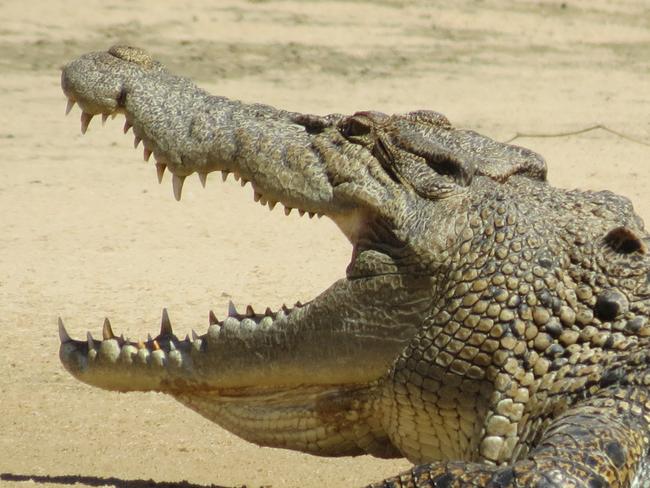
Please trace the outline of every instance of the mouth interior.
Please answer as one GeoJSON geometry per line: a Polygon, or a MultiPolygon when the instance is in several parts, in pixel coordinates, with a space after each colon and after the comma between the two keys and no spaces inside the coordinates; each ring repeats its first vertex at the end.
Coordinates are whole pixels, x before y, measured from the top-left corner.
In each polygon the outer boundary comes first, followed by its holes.
{"type": "MultiPolygon", "coordinates": [[[[256,312],[250,304],[243,310],[238,310],[231,301],[228,306],[227,315],[223,320],[219,320],[213,311],[209,312],[209,326],[225,327],[232,318],[237,321],[239,327],[254,326],[263,326],[291,313],[309,304],[298,302],[292,307],[283,306],[275,311],[267,307],[263,313],[256,312]]],[[[284,213],[288,217],[294,209],[301,217],[307,214],[311,220],[316,215],[319,219],[324,215],[332,219],[352,245],[352,253],[351,264],[356,259],[358,243],[361,237],[367,229],[367,221],[362,210],[353,210],[343,213],[329,214],[304,210],[300,208],[286,206],[283,202],[284,213]]],[[[121,346],[128,345],[140,349],[144,347],[155,352],[162,347],[166,350],[173,348],[178,339],[173,333],[167,310],[163,309],[160,334],[155,338],[149,336],[147,341],[126,341],[123,336],[118,337],[113,333],[109,320],[105,319],[102,334],[104,340],[114,340],[121,346]]],[[[157,179],[161,184],[168,165],[136,130],[127,117],[123,129],[124,135],[133,128],[135,149],[142,143],[144,160],[149,161],[152,155],[154,156],[157,179]]],[[[253,200],[268,208],[273,211],[279,201],[271,200],[256,189],[253,183],[253,200]]],[[[172,187],[174,196],[177,201],[181,201],[183,184],[186,177],[172,173],[172,187]]],[[[222,181],[226,181],[230,172],[243,188],[249,181],[236,171],[220,170],[222,181]]],[[[81,109],[81,131],[84,135],[95,115],[81,109]]],[[[118,109],[113,112],[100,114],[103,125],[109,117],[114,118],[123,110],[118,109]]],[[[199,343],[202,337],[192,330],[192,339],[188,336],[184,339],[189,343],[199,343]]],[[[62,340],[71,340],[60,321],[59,329],[62,340]]],[[[69,113],[77,101],[69,96],[65,114],[69,113]]],[[[208,173],[198,173],[201,186],[206,187],[208,173]]],[[[93,339],[89,332],[87,340],[88,350],[92,351],[95,346],[93,339]]]]}

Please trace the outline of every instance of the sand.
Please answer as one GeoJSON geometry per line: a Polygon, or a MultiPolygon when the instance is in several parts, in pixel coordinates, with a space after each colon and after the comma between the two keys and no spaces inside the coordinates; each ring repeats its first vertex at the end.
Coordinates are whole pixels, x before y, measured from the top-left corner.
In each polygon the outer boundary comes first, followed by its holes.
{"type": "Polygon", "coordinates": [[[641,217],[650,218],[650,116],[650,8],[647,1],[502,2],[497,0],[440,2],[224,1],[165,2],[4,0],[0,5],[0,345],[0,485],[5,486],[150,486],[211,486],[357,486],[409,467],[407,460],[382,461],[368,457],[329,459],[247,444],[161,394],[114,394],[85,386],[69,376],[59,364],[56,319],[61,315],[73,337],[84,337],[87,329],[100,336],[103,317],[109,316],[117,332],[134,338],[157,332],[161,307],[168,307],[178,335],[206,329],[208,309],[223,317],[229,300],[262,309],[310,299],[344,274],[351,247],[331,222],[268,211],[252,201],[252,190],[211,175],[204,191],[195,176],[187,180],[181,203],[174,201],[169,178],[157,185],[154,167],[131,149],[132,138],[122,136],[122,120],[109,121],[104,128],[94,119],[86,136],[79,135],[78,109],[64,119],[65,101],[59,86],[59,67],[82,53],[124,42],[146,48],[173,70],[195,78],[201,86],[217,94],[317,114],[373,109],[391,113],[429,107],[444,113],[456,124],[504,140],[519,132],[556,133],[602,124],[645,142],[646,146],[600,130],[569,137],[520,139],[516,142],[540,152],[547,159],[551,183],[566,188],[609,189],[630,197],[641,217]]]}

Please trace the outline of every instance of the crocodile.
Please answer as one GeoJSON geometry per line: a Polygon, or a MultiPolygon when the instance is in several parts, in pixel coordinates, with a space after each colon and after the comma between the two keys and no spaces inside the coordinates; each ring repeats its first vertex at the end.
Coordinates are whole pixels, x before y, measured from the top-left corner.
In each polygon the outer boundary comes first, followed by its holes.
{"type": "Polygon", "coordinates": [[[352,244],[352,256],[344,276],[308,303],[260,313],[231,306],[223,320],[210,311],[208,331],[179,339],[164,309],[158,336],[133,342],[115,334],[107,318],[99,341],[88,332],[86,340],[72,340],[59,318],[60,358],[65,368],[79,381],[111,391],[160,391],[249,442],[322,456],[406,457],[414,468],[371,486],[378,487],[470,486],[511,487],[650,487],[650,277],[649,236],[629,200],[607,191],[562,190],[548,184],[546,161],[535,152],[453,126],[443,114],[424,110],[392,115],[371,111],[321,116],[286,111],[211,95],[186,78],[173,74],[141,48],[117,45],[107,51],[85,54],[62,68],[62,87],[68,101],[67,114],[77,103],[81,109],[81,129],[84,134],[94,116],[125,115],[124,131],[133,130],[136,148],[142,141],[146,160],[153,154],[159,182],[169,170],[175,199],[181,200],[184,178],[196,172],[204,187],[209,173],[219,171],[251,185],[260,204],[331,218],[352,244]]]}

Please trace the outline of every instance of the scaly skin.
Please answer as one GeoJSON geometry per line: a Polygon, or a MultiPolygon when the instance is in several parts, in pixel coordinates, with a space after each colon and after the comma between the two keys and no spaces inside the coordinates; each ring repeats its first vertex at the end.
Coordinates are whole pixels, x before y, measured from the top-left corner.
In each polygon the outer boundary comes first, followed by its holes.
{"type": "Polygon", "coordinates": [[[324,116],[303,115],[211,96],[184,78],[172,75],[140,49],[116,46],[107,52],[87,54],[64,67],[61,85],[70,102],[80,104],[84,133],[93,115],[123,113],[137,140],[144,143],[146,159],[153,153],[159,176],[171,170],[175,198],[180,199],[184,177],[196,171],[204,184],[210,171],[231,172],[251,183],[260,202],[331,217],[350,240],[354,252],[345,277],[306,305],[264,314],[230,312],[223,322],[212,316],[207,334],[178,340],[164,312],[159,336],[146,342],[132,343],[116,337],[106,321],[102,340],[73,341],[60,323],[62,363],[75,377],[91,385],[118,391],[162,391],[250,442],[330,456],[370,453],[382,457],[405,456],[417,465],[413,470],[373,486],[647,486],[650,415],[650,260],[647,249],[650,238],[628,200],[607,192],[564,191],[547,185],[544,159],[525,148],[495,142],[474,132],[456,129],[439,113],[423,111],[391,116],[376,112],[324,116]]]}

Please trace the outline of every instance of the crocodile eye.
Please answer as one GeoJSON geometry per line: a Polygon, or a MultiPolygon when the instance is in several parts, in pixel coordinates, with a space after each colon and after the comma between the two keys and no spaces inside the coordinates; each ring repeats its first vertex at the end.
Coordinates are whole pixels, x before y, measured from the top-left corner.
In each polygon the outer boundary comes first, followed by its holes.
{"type": "Polygon", "coordinates": [[[366,135],[370,133],[371,129],[371,125],[366,120],[355,117],[351,117],[344,121],[341,125],[339,129],[342,135],[346,137],[357,137],[366,135]]]}

